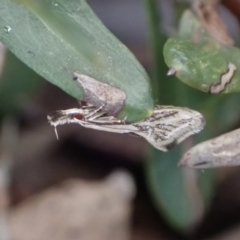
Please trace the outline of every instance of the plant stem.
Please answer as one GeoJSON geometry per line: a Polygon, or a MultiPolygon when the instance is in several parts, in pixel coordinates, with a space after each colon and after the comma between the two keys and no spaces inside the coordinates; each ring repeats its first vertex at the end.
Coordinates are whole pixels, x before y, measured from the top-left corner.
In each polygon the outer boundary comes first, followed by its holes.
{"type": "Polygon", "coordinates": [[[163,44],[163,39],[160,38],[160,34],[159,30],[160,28],[159,24],[160,20],[158,12],[158,5],[156,0],[144,0],[145,7],[147,15],[149,28],[150,42],[150,46],[154,63],[153,79],[152,82],[154,98],[157,99],[160,97],[160,80],[162,76],[163,75],[161,71],[160,66],[163,66],[162,48],[163,44]]]}

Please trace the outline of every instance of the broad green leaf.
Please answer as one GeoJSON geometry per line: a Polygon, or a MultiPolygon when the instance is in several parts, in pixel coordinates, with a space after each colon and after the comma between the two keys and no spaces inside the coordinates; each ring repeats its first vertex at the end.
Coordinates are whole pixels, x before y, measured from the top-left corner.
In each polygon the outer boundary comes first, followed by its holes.
{"type": "MultiPolygon", "coordinates": [[[[200,216],[201,206],[196,205],[196,202],[201,202],[197,194],[195,196],[187,186],[192,186],[196,183],[189,183],[184,167],[183,169],[176,166],[182,153],[179,146],[169,152],[165,153],[153,150],[151,159],[147,163],[148,182],[151,190],[153,192],[154,198],[160,211],[172,226],[180,231],[186,231],[198,221],[200,216]]],[[[197,173],[198,177],[199,189],[205,201],[205,206],[209,206],[210,201],[213,193],[213,176],[212,172],[208,171],[205,174],[197,173]]]]}
{"type": "Polygon", "coordinates": [[[226,84],[224,84],[223,89],[218,92],[225,93],[229,93],[236,92],[240,91],[240,49],[231,46],[225,47],[219,45],[215,43],[202,44],[198,44],[194,43],[190,40],[173,39],[169,39],[166,43],[164,47],[164,56],[166,63],[170,68],[174,68],[176,71],[176,76],[182,81],[190,86],[202,91],[207,92],[211,92],[211,86],[222,83],[221,77],[229,73],[228,80],[226,84]],[[231,72],[229,66],[230,62],[236,69],[231,75],[230,72],[231,72]]]}
{"type": "Polygon", "coordinates": [[[135,58],[124,45],[117,40],[105,27],[93,12],[84,0],[73,0],[69,1],[61,0],[56,1],[50,0],[2,0],[0,7],[0,40],[4,45],[33,70],[77,99],[83,99],[83,91],[72,78],[75,71],[89,76],[101,82],[105,82],[119,88],[125,92],[127,97],[124,108],[119,115],[120,119],[126,116],[128,121],[137,121],[149,116],[153,109],[153,100],[151,94],[149,79],[145,71],[135,58]]]}

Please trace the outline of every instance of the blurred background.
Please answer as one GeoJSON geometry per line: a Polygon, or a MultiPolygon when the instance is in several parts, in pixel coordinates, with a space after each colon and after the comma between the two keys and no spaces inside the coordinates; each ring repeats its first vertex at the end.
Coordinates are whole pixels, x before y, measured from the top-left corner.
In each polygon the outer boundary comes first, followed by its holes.
{"type": "MultiPolygon", "coordinates": [[[[162,54],[162,48],[168,37],[176,37],[179,20],[183,11],[189,7],[188,1],[161,0],[157,1],[151,0],[140,1],[134,0],[88,0],[89,4],[108,29],[131,50],[153,79],[159,82],[159,94],[156,103],[190,107],[201,112],[207,119],[207,127],[199,136],[189,139],[169,153],[162,153],[153,149],[141,138],[86,129],[76,125],[66,125],[58,127],[59,140],[57,140],[53,129],[47,121],[46,115],[54,110],[78,107],[77,101],[58,88],[45,81],[0,44],[0,119],[1,123],[0,144],[0,240],[80,239],[87,240],[142,240],[211,239],[240,239],[240,171],[239,167],[214,170],[198,171],[177,167],[177,163],[184,152],[198,142],[218,135],[224,132],[240,127],[240,113],[239,106],[240,96],[236,94],[221,96],[212,96],[197,91],[185,85],[173,77],[166,78],[167,69],[162,54]]],[[[238,42],[239,32],[240,4],[239,0],[223,1],[219,9],[228,26],[233,37],[238,42]]]]}

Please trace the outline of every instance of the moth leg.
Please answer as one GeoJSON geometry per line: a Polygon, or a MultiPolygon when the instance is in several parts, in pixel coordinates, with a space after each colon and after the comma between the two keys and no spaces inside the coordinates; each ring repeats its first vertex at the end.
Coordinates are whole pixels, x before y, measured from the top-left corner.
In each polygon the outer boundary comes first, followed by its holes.
{"type": "Polygon", "coordinates": [[[102,111],[100,112],[95,112],[94,114],[90,114],[86,116],[85,119],[88,121],[95,122],[98,120],[95,120],[106,114],[106,112],[102,111]],[[90,118],[89,116],[90,115],[90,118]]]}
{"type": "Polygon", "coordinates": [[[80,104],[80,108],[83,109],[90,109],[88,110],[92,109],[92,110],[97,108],[93,105],[82,101],[78,104],[80,104]]]}
{"type": "Polygon", "coordinates": [[[59,136],[57,130],[57,126],[54,126],[54,129],[57,140],[59,140],[59,136]]]}
{"type": "Polygon", "coordinates": [[[90,112],[90,113],[85,116],[86,121],[87,120],[91,119],[92,116],[94,120],[94,117],[95,119],[94,115],[100,112],[102,112],[102,110],[104,106],[100,106],[99,108],[96,108],[90,112]]]}

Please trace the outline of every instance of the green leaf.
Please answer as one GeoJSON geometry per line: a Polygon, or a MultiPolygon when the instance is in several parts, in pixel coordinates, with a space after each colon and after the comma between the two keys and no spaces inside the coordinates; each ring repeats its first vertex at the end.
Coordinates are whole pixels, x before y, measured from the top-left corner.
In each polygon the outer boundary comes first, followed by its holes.
{"type": "Polygon", "coordinates": [[[164,56],[166,64],[176,70],[176,76],[182,81],[192,87],[205,92],[218,93],[231,93],[240,91],[240,49],[233,46],[225,46],[218,43],[213,39],[200,21],[191,10],[186,10],[181,18],[179,26],[179,35],[180,39],[169,39],[164,46],[164,56]],[[219,88],[219,85],[222,81],[222,77],[229,72],[228,81],[219,88]],[[234,68],[233,72],[229,69],[229,63],[234,68]],[[217,84],[217,89],[213,90],[217,84]]]}
{"type": "Polygon", "coordinates": [[[219,84],[222,82],[222,76],[223,76],[231,72],[228,64],[232,64],[236,69],[233,73],[229,75],[227,83],[223,87],[223,89],[218,92],[225,93],[240,92],[240,51],[238,48],[230,46],[226,47],[221,46],[215,43],[202,44],[198,44],[194,43],[190,40],[175,39],[171,38],[166,43],[164,47],[164,57],[167,64],[169,68],[174,68],[176,71],[176,76],[182,81],[190,86],[202,91],[207,92],[211,92],[211,86],[219,84]]]}
{"type": "Polygon", "coordinates": [[[76,71],[89,76],[101,82],[107,83],[119,88],[125,92],[127,97],[124,108],[119,115],[120,119],[126,116],[128,121],[137,121],[147,117],[151,114],[154,105],[151,93],[149,79],[145,71],[135,58],[124,45],[117,40],[105,27],[92,11],[84,0],[73,0],[69,1],[61,0],[56,1],[50,0],[2,0],[0,8],[0,40],[6,46],[20,59],[39,74],[74,97],[80,100],[84,98],[83,91],[72,78],[74,72],[76,71]]]}
{"type": "MultiPolygon", "coordinates": [[[[203,200],[198,198],[202,195],[200,193],[193,195],[194,191],[192,193],[188,186],[194,186],[194,182],[190,183],[184,168],[177,167],[177,163],[181,154],[180,146],[167,153],[163,153],[155,150],[151,153],[152,156],[147,163],[148,182],[158,207],[170,224],[180,231],[185,232],[199,220],[201,208],[203,206],[199,206],[195,203],[203,200]]],[[[213,191],[213,175],[211,171],[207,171],[204,175],[200,174],[197,181],[199,182],[200,189],[204,197],[205,206],[209,206],[213,191]]]]}

